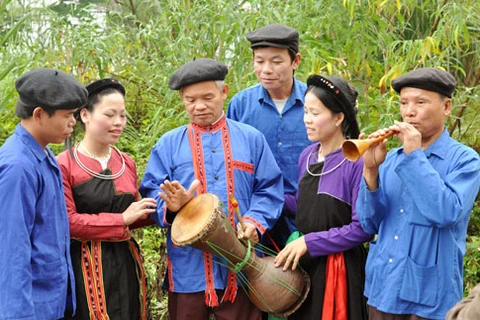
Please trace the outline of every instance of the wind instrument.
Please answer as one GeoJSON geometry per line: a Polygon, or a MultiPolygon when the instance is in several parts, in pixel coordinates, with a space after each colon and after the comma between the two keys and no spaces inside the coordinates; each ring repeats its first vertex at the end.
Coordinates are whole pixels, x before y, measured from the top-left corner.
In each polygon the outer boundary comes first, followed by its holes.
{"type": "Polygon", "coordinates": [[[350,139],[343,142],[342,147],[342,151],[346,158],[350,161],[357,161],[365,152],[371,145],[382,141],[388,138],[397,132],[391,130],[385,134],[375,138],[365,139],[350,139]]]}

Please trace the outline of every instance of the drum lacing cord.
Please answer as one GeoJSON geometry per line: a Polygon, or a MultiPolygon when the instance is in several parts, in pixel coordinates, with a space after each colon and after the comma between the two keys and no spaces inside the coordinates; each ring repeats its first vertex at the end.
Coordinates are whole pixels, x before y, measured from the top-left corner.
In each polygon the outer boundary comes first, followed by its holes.
{"type": "Polygon", "coordinates": [[[244,268],[248,261],[250,257],[251,251],[251,244],[250,240],[247,240],[248,244],[248,248],[245,256],[243,260],[243,261],[240,262],[236,264],[233,270],[233,272],[237,273],[241,271],[244,268]]]}

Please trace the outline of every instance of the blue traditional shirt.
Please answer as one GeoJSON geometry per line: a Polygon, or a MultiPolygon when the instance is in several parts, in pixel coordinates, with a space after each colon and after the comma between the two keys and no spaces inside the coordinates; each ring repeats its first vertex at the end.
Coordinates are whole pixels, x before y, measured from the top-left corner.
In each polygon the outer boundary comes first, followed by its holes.
{"type": "Polygon", "coordinates": [[[142,196],[157,199],[157,213],[152,215],[159,226],[168,228],[167,237],[168,267],[167,273],[170,291],[184,293],[208,291],[213,283],[214,289],[225,289],[227,285],[227,269],[225,261],[216,256],[204,259],[204,253],[190,246],[178,247],[172,243],[170,226],[172,221],[169,221],[165,203],[158,195],[161,190],[158,186],[166,180],[178,181],[187,189],[196,177],[200,180],[202,193],[214,193],[224,205],[229,203],[229,194],[232,193],[238,202],[240,211],[244,220],[255,224],[261,233],[272,226],[280,214],[283,206],[283,189],[281,173],[262,134],[252,127],[223,117],[219,122],[212,126],[202,127],[194,124],[182,126],[164,134],[152,149],[143,179],[139,190],[142,196]]]}
{"type": "Polygon", "coordinates": [[[401,147],[389,152],[385,161],[379,168],[378,189],[374,191],[369,191],[363,178],[357,202],[357,212],[362,226],[367,233],[378,234],[377,240],[370,243],[370,249],[367,260],[365,293],[369,304],[384,312],[396,314],[413,314],[430,319],[445,319],[447,311],[462,298],[463,288],[463,261],[469,216],[480,186],[480,163],[478,154],[473,150],[452,139],[446,129],[442,135],[424,151],[418,149],[406,155],[401,147]]]}
{"type": "Polygon", "coordinates": [[[0,267],[0,319],[49,320],[63,318],[67,306],[73,311],[75,307],[75,291],[70,255],[70,235],[61,172],[53,154],[48,147],[44,150],[28,132],[19,124],[12,136],[8,138],[0,149],[0,224],[3,229],[0,233],[1,252],[0,267]],[[68,292],[69,285],[72,290],[68,292]]]}
{"type": "Polygon", "coordinates": [[[241,91],[234,96],[229,103],[227,113],[227,117],[234,120],[251,125],[259,130],[263,133],[283,175],[285,193],[290,194],[296,194],[298,183],[298,175],[297,166],[300,153],[311,143],[308,138],[303,120],[304,110],[304,97],[307,87],[305,83],[299,81],[294,78],[292,93],[286,102],[281,114],[280,114],[268,92],[260,83],[256,85],[241,91]]]}

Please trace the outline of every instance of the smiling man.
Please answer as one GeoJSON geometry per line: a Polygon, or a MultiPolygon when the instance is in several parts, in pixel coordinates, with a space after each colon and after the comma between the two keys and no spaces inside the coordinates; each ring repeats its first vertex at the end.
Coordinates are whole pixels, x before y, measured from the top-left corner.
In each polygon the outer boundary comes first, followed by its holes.
{"type": "MultiPolygon", "coordinates": [[[[274,24],[262,27],[247,34],[247,39],[253,52],[253,68],[259,83],[236,94],[230,101],[227,113],[227,117],[253,126],[263,133],[272,151],[283,176],[285,193],[294,195],[297,189],[298,175],[297,165],[300,153],[311,143],[308,139],[303,121],[304,108],[304,97],[306,89],[306,84],[297,80],[294,76],[294,72],[299,66],[301,59],[299,51],[299,35],[296,30],[284,25],[274,24]]],[[[274,249],[283,247],[290,233],[296,230],[293,218],[285,210],[272,231],[267,234],[273,239],[274,244],[269,237],[262,239],[263,243],[274,249]]]]}
{"type": "Polygon", "coordinates": [[[65,312],[70,315],[75,310],[75,299],[72,267],[70,257],[70,234],[60,168],[53,154],[47,145],[51,143],[61,143],[71,134],[75,123],[74,113],[76,109],[83,106],[87,100],[87,91],[75,78],[60,70],[48,69],[36,69],[21,76],[15,83],[20,98],[16,106],[16,115],[22,119],[17,126],[13,135],[8,138],[0,149],[0,224],[3,229],[0,233],[1,252],[0,267],[0,319],[63,319],[65,312]]]}
{"type": "Polygon", "coordinates": [[[444,125],[445,118],[450,114],[452,106],[451,96],[455,88],[455,78],[447,72],[434,68],[421,68],[408,73],[392,81],[392,86],[400,95],[400,112],[404,122],[397,122],[391,127],[377,131],[371,137],[379,136],[389,130],[393,130],[404,146],[391,150],[387,155],[385,141],[372,145],[363,156],[364,162],[363,177],[357,202],[357,212],[363,229],[370,234],[378,234],[377,240],[371,243],[367,260],[365,294],[368,299],[370,319],[444,319],[448,310],[463,297],[463,261],[468,221],[472,207],[480,185],[480,163],[478,154],[470,148],[452,139],[444,125]]]}

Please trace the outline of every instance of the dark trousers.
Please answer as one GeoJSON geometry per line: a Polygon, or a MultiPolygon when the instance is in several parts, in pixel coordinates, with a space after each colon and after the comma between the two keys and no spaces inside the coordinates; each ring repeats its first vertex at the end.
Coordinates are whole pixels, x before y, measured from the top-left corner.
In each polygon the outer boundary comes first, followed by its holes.
{"type": "Polygon", "coordinates": [[[371,306],[368,306],[369,312],[369,320],[427,320],[429,319],[425,318],[415,315],[409,314],[391,314],[382,312],[371,306]]]}
{"type": "MultiPolygon", "coordinates": [[[[239,288],[237,294],[234,304],[229,301],[221,302],[218,307],[211,308],[205,305],[205,292],[193,293],[180,293],[168,292],[168,302],[169,320],[208,320],[210,314],[214,314],[216,320],[261,320],[262,318],[261,312],[249,299],[243,289],[239,288]]],[[[223,296],[224,290],[216,290],[219,300],[223,296]]]]}

